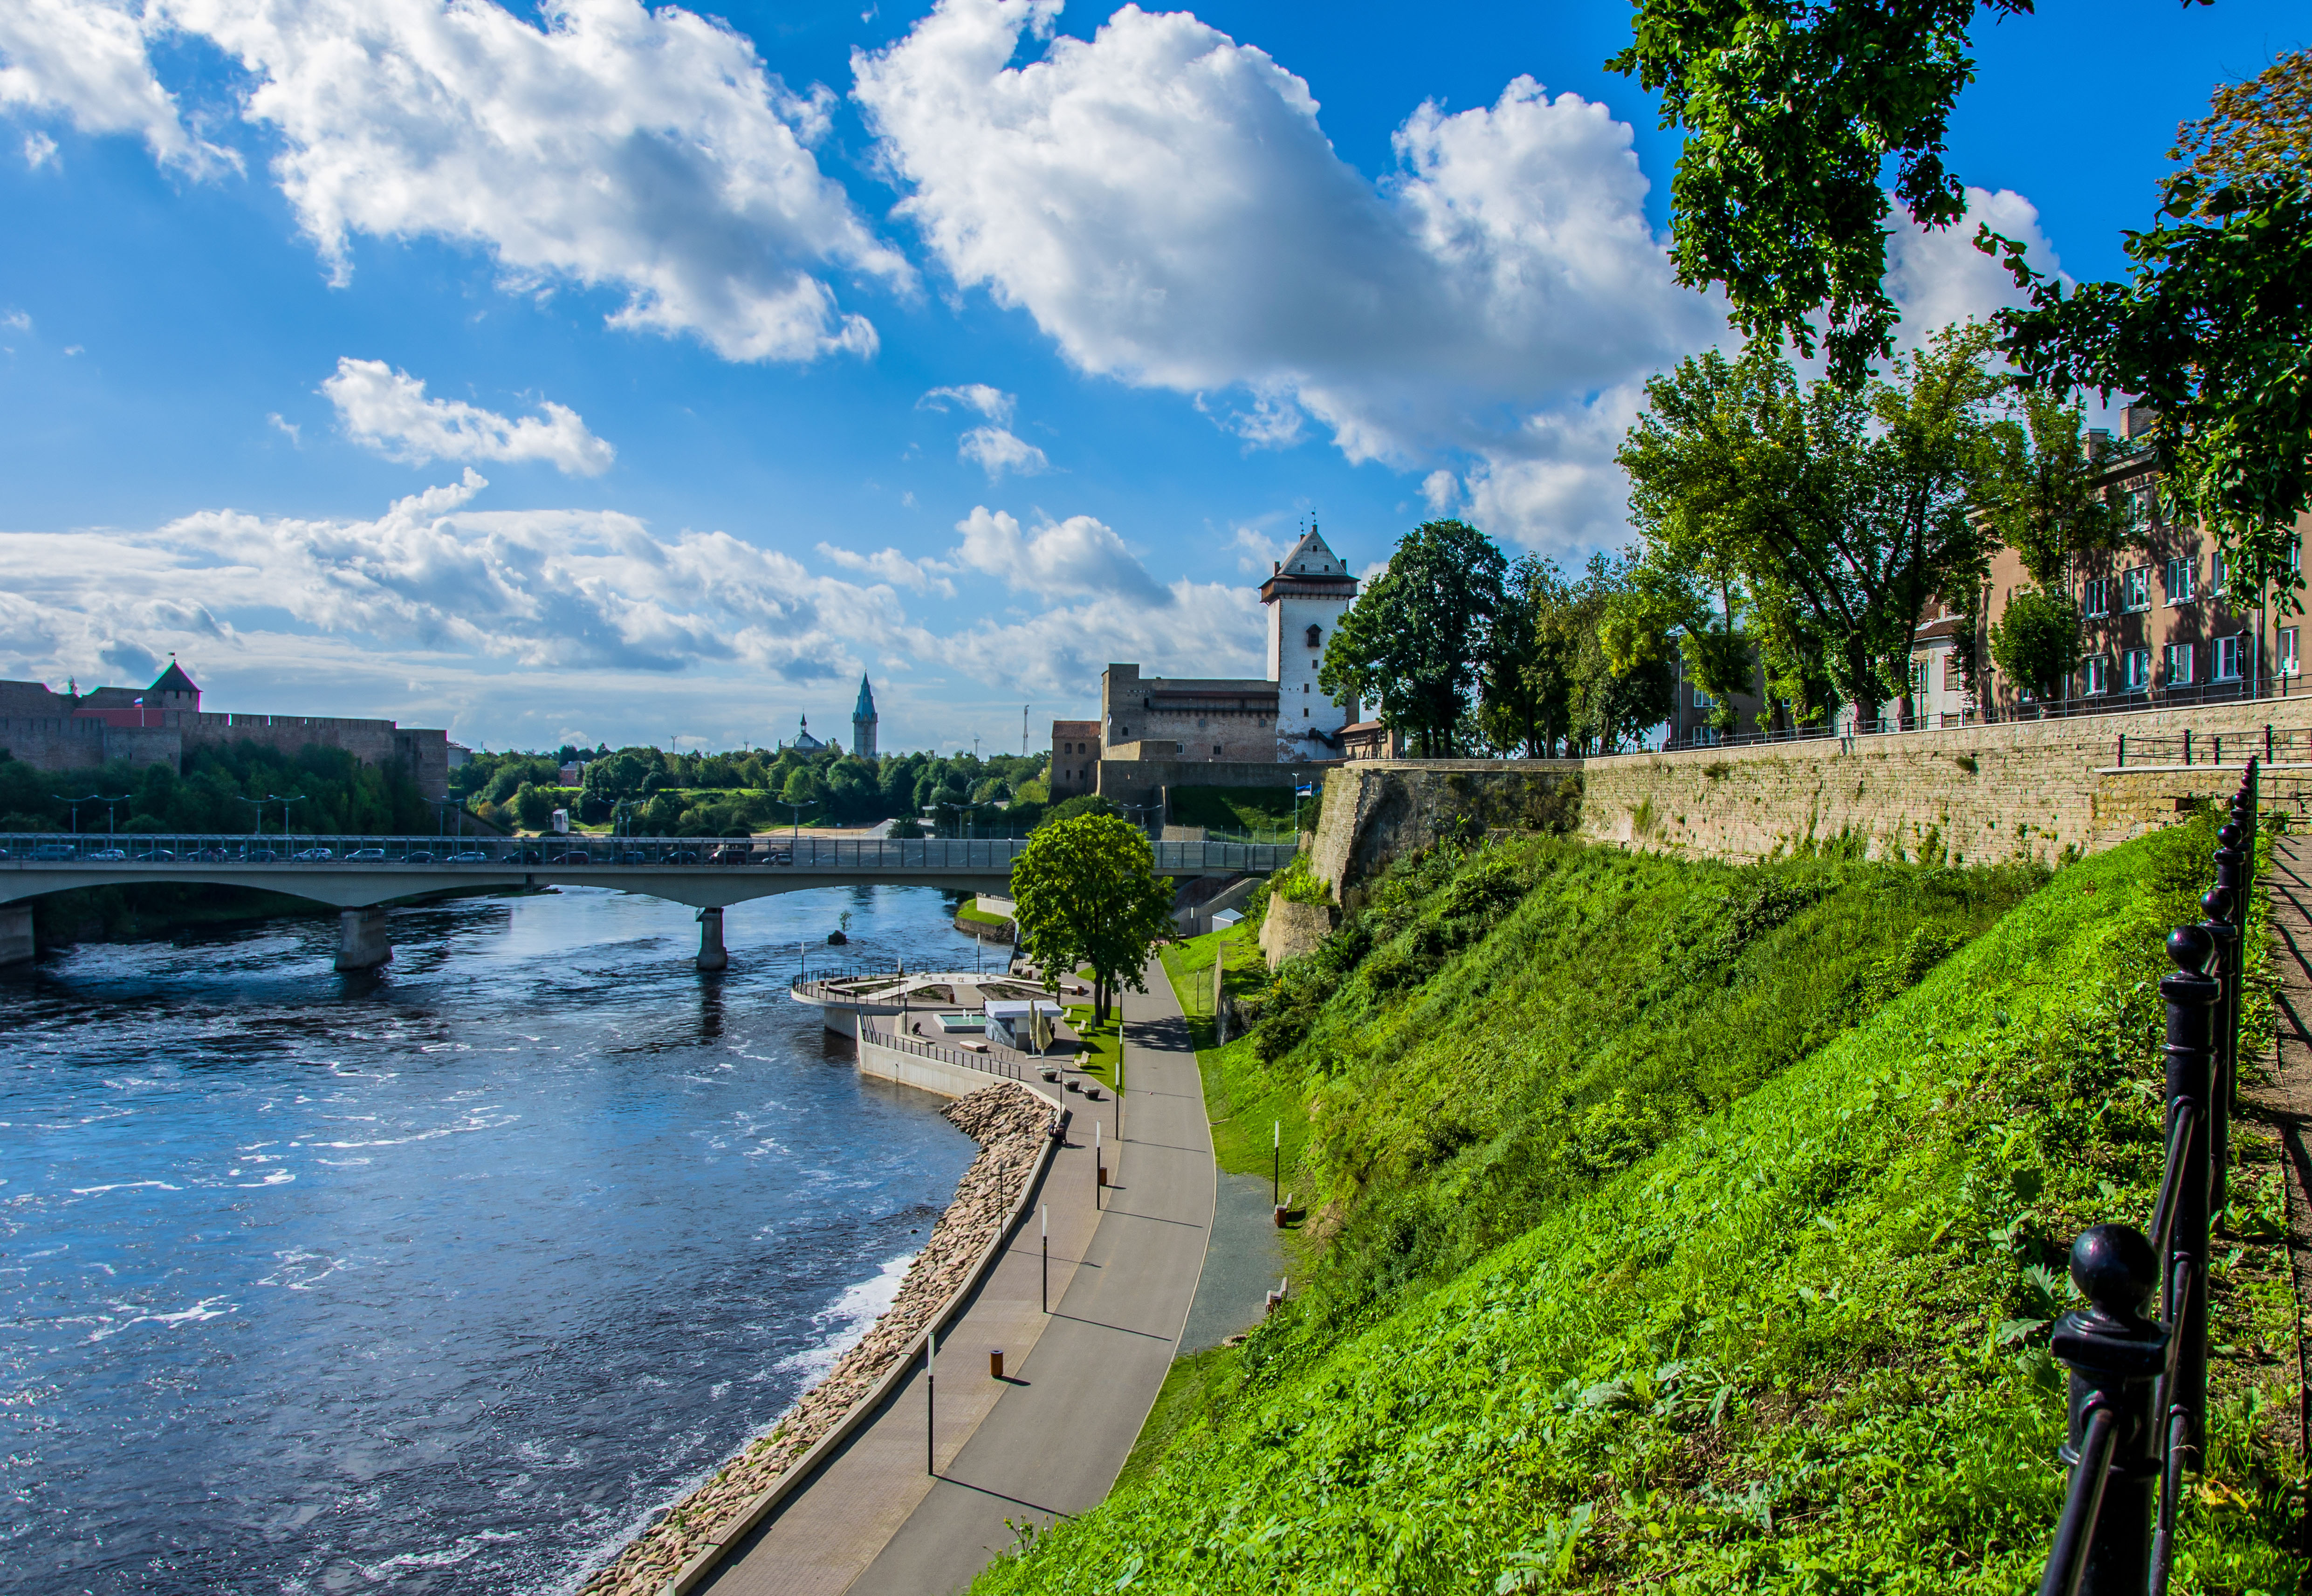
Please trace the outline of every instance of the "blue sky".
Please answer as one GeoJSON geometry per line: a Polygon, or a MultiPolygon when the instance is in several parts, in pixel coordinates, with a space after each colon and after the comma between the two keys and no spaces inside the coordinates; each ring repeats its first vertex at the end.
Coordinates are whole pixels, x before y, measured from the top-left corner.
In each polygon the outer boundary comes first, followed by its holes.
{"type": "MultiPolygon", "coordinates": [[[[425,0],[28,0],[0,12],[0,676],[129,682],[175,650],[223,709],[388,715],[482,744],[775,741],[805,713],[841,733],[860,670],[877,682],[886,747],[1008,746],[1020,722],[1090,714],[1107,660],[1192,675],[1256,672],[1261,622],[1250,587],[1308,513],[1360,570],[1433,510],[1571,563],[1624,538],[1613,448],[1651,372],[1724,335],[1711,302],[1672,285],[1659,251],[1674,148],[1643,95],[1601,66],[1625,38],[1627,7],[1224,4],[1172,14],[1003,0],[648,11],[626,0],[583,0],[549,13],[425,0]]],[[[2127,0],[1984,25],[1952,151],[1984,215],[2077,276],[2117,273],[2121,229],[2141,224],[2176,123],[2310,33],[2299,5],[2127,0]]],[[[1903,237],[1894,269],[1914,329],[2000,303],[2003,283],[1960,239],[1903,237]]]]}

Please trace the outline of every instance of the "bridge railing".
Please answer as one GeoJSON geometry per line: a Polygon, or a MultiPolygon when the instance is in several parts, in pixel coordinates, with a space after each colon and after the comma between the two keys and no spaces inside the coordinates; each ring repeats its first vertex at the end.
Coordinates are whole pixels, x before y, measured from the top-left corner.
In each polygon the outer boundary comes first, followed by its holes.
{"type": "MultiPolygon", "coordinates": [[[[912,839],[784,837],[723,838],[556,837],[525,838],[236,834],[90,834],[0,833],[0,860],[19,864],[310,865],[315,864],[538,868],[607,867],[769,869],[829,873],[931,872],[1003,876],[1027,845],[1023,839],[912,839]]],[[[1283,867],[1295,852],[1293,845],[1212,842],[1153,843],[1157,870],[1164,873],[1263,873],[1283,867]]]]}

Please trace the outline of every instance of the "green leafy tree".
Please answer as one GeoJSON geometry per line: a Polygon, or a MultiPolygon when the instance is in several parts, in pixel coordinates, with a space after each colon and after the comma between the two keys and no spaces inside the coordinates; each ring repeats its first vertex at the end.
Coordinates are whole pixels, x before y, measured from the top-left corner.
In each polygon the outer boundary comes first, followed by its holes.
{"type": "Polygon", "coordinates": [[[2037,587],[2019,589],[2010,597],[1999,623],[1991,631],[1992,658],[2010,680],[2043,701],[2062,697],[2064,685],[2084,657],[2080,611],[2067,592],[2037,587]]]}
{"type": "Polygon", "coordinates": [[[1415,741],[1423,758],[1449,754],[1455,732],[1467,714],[1490,627],[1503,604],[1505,561],[1499,548],[1484,533],[1456,519],[1423,522],[1399,542],[1384,574],[1370,582],[1336,627],[1319,670],[1318,687],[1336,700],[1375,706],[1382,721],[1415,741]]]}
{"type": "Polygon", "coordinates": [[[2200,522],[2211,531],[2244,591],[2276,588],[2290,609],[2300,608],[2295,518],[2312,508],[2312,52],[2298,51],[2253,83],[2218,91],[2211,117],[2186,129],[2175,153],[2190,163],[2162,181],[2160,223],[2125,241],[2134,269],[2128,283],[2088,283],[2071,290],[2028,267],[2021,244],[1982,232],[1977,246],[2003,252],[2019,283],[2029,286],[2031,308],[2001,312],[2002,347],[2029,386],[2067,394],[2077,387],[2132,393],[2149,402],[2159,417],[2151,439],[2172,518],[2200,522]]]}
{"type": "Polygon", "coordinates": [[[1985,367],[1988,329],[1970,324],[1947,329],[1896,364],[1894,380],[1853,391],[1826,378],[1802,388],[1787,361],[1755,345],[1734,361],[1711,350],[1648,383],[1650,408],[1632,429],[1618,457],[1632,480],[1632,513],[1648,540],[1720,564],[1750,590],[1778,649],[1785,674],[1819,675],[1864,717],[1874,717],[1886,696],[1906,693],[1914,623],[1931,595],[1978,584],[1988,561],[1989,537],[1970,513],[1969,490],[1995,381],[1985,367]]]}
{"type": "Polygon", "coordinates": [[[1082,814],[1048,822],[1035,830],[1012,864],[1011,881],[1020,951],[1049,975],[1088,968],[1093,978],[1096,1023],[1106,1023],[1112,994],[1121,987],[1146,991],[1143,971],[1154,947],[1171,932],[1171,888],[1153,870],[1152,848],[1144,833],[1118,816],[1082,814]]]}
{"type": "Polygon", "coordinates": [[[543,831],[550,822],[553,810],[556,807],[556,794],[526,781],[514,794],[513,806],[521,825],[530,831],[543,831]]]}
{"type": "Polygon", "coordinates": [[[2036,583],[2045,587],[2070,589],[2080,555],[2122,547],[2131,532],[2126,515],[2100,491],[2101,467],[2089,456],[2082,406],[2052,389],[2022,390],[2017,396],[2013,415],[1991,425],[1974,488],[1979,507],[2001,544],[2015,550],[2036,583]]]}
{"type": "Polygon", "coordinates": [[[1477,727],[1484,745],[1506,752],[1542,758],[1554,753],[1555,740],[1563,734],[1563,672],[1554,637],[1545,640],[1544,614],[1563,598],[1566,584],[1554,562],[1528,555],[1511,566],[1503,583],[1503,600],[1488,630],[1480,671],[1477,727]]]}
{"type": "MultiPolygon", "coordinates": [[[[1947,227],[1966,214],[1965,185],[1943,161],[1951,108],[1974,73],[1967,32],[1979,0],[1635,0],[1633,43],[1607,64],[1660,96],[1661,126],[1685,132],[1671,189],[1671,256],[1681,282],[1694,287],[1724,284],[1735,325],[1755,342],[1778,350],[1786,339],[1811,355],[1818,320],[1833,381],[1859,392],[1876,362],[1888,356],[1900,312],[1884,285],[1890,199],[1883,183],[1891,162],[1895,198],[1921,226],[1947,227]]],[[[1982,0],[1981,8],[2001,17],[2031,12],[2032,0],[1982,0]]]]}

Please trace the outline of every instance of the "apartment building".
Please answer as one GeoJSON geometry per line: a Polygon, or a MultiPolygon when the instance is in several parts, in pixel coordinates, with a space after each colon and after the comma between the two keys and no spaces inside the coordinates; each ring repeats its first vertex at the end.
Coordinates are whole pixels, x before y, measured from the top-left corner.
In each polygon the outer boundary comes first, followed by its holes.
{"type": "MultiPolygon", "coordinates": [[[[2143,407],[2124,409],[2119,437],[2090,434],[2091,454],[2109,462],[2100,480],[2103,493],[2128,506],[2142,536],[2140,547],[2080,559],[2070,585],[2081,610],[2086,655],[2062,703],[2070,711],[2289,694],[2299,689],[2305,618],[2284,613],[2270,595],[2239,591],[2211,537],[2197,526],[2171,522],[2162,512],[2153,457],[2145,441],[2151,417],[2143,407]]],[[[2002,548],[1993,558],[1976,642],[1984,676],[1973,708],[2002,718],[2043,708],[1991,662],[1988,637],[2013,593],[2032,583],[2016,552],[2002,548]]],[[[1923,627],[1914,657],[1914,680],[1936,663],[1923,627]]],[[[2296,556],[2299,567],[2312,517],[2299,517],[2296,556]]]]}

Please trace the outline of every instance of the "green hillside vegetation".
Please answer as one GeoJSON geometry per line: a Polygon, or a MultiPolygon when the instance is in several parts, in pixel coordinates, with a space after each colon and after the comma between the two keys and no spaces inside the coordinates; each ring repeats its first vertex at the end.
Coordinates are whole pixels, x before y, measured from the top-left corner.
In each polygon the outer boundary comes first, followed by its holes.
{"type": "MultiPolygon", "coordinates": [[[[2048,1320],[2071,1300],[2063,1250],[2090,1223],[2148,1218],[2159,1167],[2157,989],[2166,930],[2195,915],[2213,834],[2203,820],[2067,867],[2059,873],[1805,860],[1738,870],[1543,840],[1418,860],[1392,873],[1341,934],[1264,992],[1260,1027],[1204,1060],[1223,1162],[1265,1172],[1271,1119],[1286,1121],[1287,1179],[1309,1205],[1307,1289],[1238,1348],[1207,1355],[1170,1388],[1130,1479],[1106,1503],[983,1574],[977,1592],[1466,1592],[1539,1590],[2016,1592],[2035,1584],[2061,1498],[2062,1373],[2045,1353],[2048,1320]]],[[[2292,1422],[2293,1308],[2279,1234],[2280,1175],[2265,1141],[2244,1131],[2226,1235],[2215,1252],[2215,1413],[2207,1477],[2188,1507],[2175,1591],[2293,1591],[2307,1570],[2287,1547],[2302,1466],[2281,1439],[2292,1422]]],[[[1184,975],[1211,960],[1206,939],[1172,955],[1184,975]]]]}

